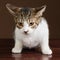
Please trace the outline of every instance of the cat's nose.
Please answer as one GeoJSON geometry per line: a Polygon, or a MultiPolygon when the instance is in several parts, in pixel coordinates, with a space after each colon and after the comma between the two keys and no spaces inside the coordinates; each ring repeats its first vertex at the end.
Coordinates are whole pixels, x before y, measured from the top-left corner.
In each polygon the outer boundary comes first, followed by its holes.
{"type": "Polygon", "coordinates": [[[28,33],[28,30],[23,32],[26,34],[28,33]]]}

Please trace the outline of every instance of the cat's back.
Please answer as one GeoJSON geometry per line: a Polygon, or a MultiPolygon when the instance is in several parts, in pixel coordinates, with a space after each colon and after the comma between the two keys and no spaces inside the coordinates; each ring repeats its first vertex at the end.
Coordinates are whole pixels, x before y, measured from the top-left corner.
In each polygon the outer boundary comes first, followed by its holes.
{"type": "Polygon", "coordinates": [[[43,28],[44,27],[48,27],[48,25],[47,20],[43,17],[41,17],[41,21],[39,25],[39,27],[43,28]]]}
{"type": "Polygon", "coordinates": [[[39,38],[43,37],[44,35],[49,34],[49,30],[47,20],[43,17],[41,17],[41,21],[38,26],[35,32],[36,36],[39,36],[39,38]]]}

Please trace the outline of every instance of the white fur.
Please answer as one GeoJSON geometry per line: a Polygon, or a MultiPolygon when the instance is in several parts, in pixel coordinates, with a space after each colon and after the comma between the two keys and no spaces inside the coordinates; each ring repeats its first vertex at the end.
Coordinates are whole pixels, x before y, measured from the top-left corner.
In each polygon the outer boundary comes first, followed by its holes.
{"type": "Polygon", "coordinates": [[[43,54],[52,54],[52,52],[49,46],[49,32],[48,25],[45,19],[44,19],[42,16],[41,21],[37,28],[35,29],[34,27],[34,29],[29,27],[27,23],[25,21],[24,26],[22,29],[18,29],[16,26],[15,31],[15,38],[14,36],[15,41],[15,45],[13,49],[12,50],[13,53],[21,53],[23,46],[31,48],[34,47],[38,46],[39,47],[40,47],[43,54]],[[28,34],[23,34],[25,33],[23,32],[28,30],[29,31],[28,34]]]}

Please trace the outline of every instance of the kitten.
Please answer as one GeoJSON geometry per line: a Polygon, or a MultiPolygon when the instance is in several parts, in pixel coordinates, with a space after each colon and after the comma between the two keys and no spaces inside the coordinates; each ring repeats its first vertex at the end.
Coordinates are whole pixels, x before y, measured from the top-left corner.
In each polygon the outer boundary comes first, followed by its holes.
{"type": "Polygon", "coordinates": [[[52,54],[52,51],[49,46],[49,30],[48,25],[46,21],[47,20],[42,17],[44,10],[45,12],[46,6],[42,6],[41,8],[25,8],[21,7],[20,9],[20,7],[16,7],[10,4],[6,4],[6,6],[9,11],[14,17],[14,19],[16,24],[14,37],[15,41],[15,45],[13,49],[12,50],[13,53],[21,53],[22,49],[24,46],[30,48],[37,47],[41,48],[42,53],[45,54],[52,54]]]}

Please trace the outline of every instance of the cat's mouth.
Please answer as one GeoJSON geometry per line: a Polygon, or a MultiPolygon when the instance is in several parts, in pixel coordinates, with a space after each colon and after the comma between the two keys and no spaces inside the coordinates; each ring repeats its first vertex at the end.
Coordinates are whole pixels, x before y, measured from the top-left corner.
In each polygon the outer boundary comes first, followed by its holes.
{"type": "Polygon", "coordinates": [[[24,32],[25,35],[28,35],[28,32],[24,32]]]}
{"type": "Polygon", "coordinates": [[[29,35],[29,32],[28,31],[24,31],[23,34],[25,35],[29,35]]]}

